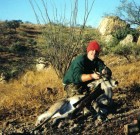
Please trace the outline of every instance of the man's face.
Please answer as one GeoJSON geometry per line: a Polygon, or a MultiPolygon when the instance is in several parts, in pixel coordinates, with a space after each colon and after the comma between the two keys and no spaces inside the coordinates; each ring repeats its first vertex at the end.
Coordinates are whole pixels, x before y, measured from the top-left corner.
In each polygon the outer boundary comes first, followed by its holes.
{"type": "Polygon", "coordinates": [[[98,57],[99,53],[98,52],[94,50],[90,50],[88,53],[88,58],[92,61],[96,58],[98,57]]]}

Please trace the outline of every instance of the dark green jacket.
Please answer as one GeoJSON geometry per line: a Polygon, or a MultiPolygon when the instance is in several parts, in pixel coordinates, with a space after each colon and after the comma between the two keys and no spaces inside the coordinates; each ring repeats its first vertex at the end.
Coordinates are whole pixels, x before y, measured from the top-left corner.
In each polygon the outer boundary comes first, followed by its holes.
{"type": "MultiPolygon", "coordinates": [[[[103,61],[101,59],[97,58],[95,60],[91,61],[88,59],[86,54],[84,55],[80,55],[75,58],[72,62],[70,66],[63,79],[63,83],[66,84],[72,84],[70,83],[77,84],[81,84],[83,83],[81,79],[82,74],[90,74],[94,72],[95,71],[102,73],[100,72],[104,69],[105,65],[103,61]]],[[[112,73],[110,69],[108,68],[107,67],[108,74],[111,76],[112,73]]]]}

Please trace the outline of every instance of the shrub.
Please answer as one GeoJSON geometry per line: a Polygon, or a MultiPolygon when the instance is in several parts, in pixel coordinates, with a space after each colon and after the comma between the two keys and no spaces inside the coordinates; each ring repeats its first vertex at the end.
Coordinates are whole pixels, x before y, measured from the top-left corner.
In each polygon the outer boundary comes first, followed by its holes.
{"type": "Polygon", "coordinates": [[[4,46],[0,45],[0,52],[6,52],[7,50],[8,49],[4,46]]]}
{"type": "Polygon", "coordinates": [[[14,29],[16,32],[16,29],[20,27],[20,25],[21,21],[19,20],[14,20],[10,21],[5,21],[5,26],[11,30],[12,29],[14,29]]]}
{"type": "Polygon", "coordinates": [[[131,34],[132,35],[134,39],[132,40],[135,42],[137,42],[138,38],[140,34],[140,32],[138,30],[134,29],[130,28],[132,29],[129,29],[129,34],[131,34]]]}
{"type": "Polygon", "coordinates": [[[138,59],[140,55],[140,45],[134,44],[132,49],[132,53],[136,59],[138,59]]]}
{"type": "Polygon", "coordinates": [[[28,48],[27,47],[20,44],[21,43],[17,43],[15,44],[10,47],[10,51],[17,54],[21,55],[25,55],[28,50],[28,48]]]}
{"type": "Polygon", "coordinates": [[[132,44],[122,45],[123,44],[118,44],[114,49],[114,53],[118,55],[122,56],[126,58],[128,62],[131,62],[130,57],[130,56],[132,53],[132,44]]]}
{"type": "Polygon", "coordinates": [[[82,52],[84,52],[85,47],[85,43],[87,46],[87,42],[92,39],[91,36],[91,35],[86,34],[84,30],[79,29],[71,27],[71,28],[63,26],[64,25],[56,25],[50,24],[50,26],[46,26],[46,28],[43,34],[44,34],[43,36],[45,40],[45,44],[43,45],[42,46],[43,52],[48,61],[53,65],[54,69],[56,69],[57,75],[61,78],[62,78],[70,64],[71,60],[77,55],[82,52]]]}
{"type": "Polygon", "coordinates": [[[27,42],[27,44],[32,45],[36,45],[38,43],[33,39],[28,39],[27,42]]]}
{"type": "Polygon", "coordinates": [[[111,41],[102,46],[102,54],[105,55],[106,55],[110,53],[110,54],[114,52],[115,51],[113,51],[116,46],[117,46],[119,41],[117,41],[119,40],[114,37],[111,41]]]}
{"type": "Polygon", "coordinates": [[[139,34],[139,31],[135,29],[126,27],[122,28],[115,29],[117,30],[111,34],[113,35],[113,36],[119,40],[121,40],[125,38],[128,34],[131,34],[134,38],[134,42],[136,42],[138,38],[139,34]]]}
{"type": "Polygon", "coordinates": [[[21,31],[18,33],[22,36],[27,36],[27,33],[23,31],[21,31]]]}
{"type": "Polygon", "coordinates": [[[129,32],[129,29],[124,27],[125,28],[121,28],[114,30],[116,31],[111,34],[116,38],[116,39],[121,40],[125,38],[129,32]]]}
{"type": "Polygon", "coordinates": [[[22,56],[26,55],[27,56],[32,56],[32,57],[36,55],[37,51],[33,45],[32,47],[32,44],[36,44],[36,42],[31,40],[30,42],[29,40],[30,44],[29,44],[27,40],[27,43],[24,45],[21,44],[23,43],[18,42],[12,45],[9,50],[10,52],[15,53],[22,56]]]}

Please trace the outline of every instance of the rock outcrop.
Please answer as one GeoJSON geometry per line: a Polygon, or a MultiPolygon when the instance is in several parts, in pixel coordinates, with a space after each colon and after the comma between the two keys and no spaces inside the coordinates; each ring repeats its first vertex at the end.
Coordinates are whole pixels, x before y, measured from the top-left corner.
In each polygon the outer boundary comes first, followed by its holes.
{"type": "MultiPolygon", "coordinates": [[[[115,38],[113,37],[113,33],[118,30],[120,29],[120,31],[123,27],[124,31],[126,27],[126,30],[130,29],[131,31],[132,27],[131,29],[130,26],[127,22],[123,20],[118,17],[114,16],[106,16],[108,17],[104,17],[98,27],[99,28],[97,28],[101,35],[101,39],[107,43],[112,42],[115,38]]],[[[123,45],[126,45],[134,42],[138,44],[139,46],[140,42],[140,37],[138,38],[139,37],[134,37],[134,35],[128,33],[126,37],[120,41],[119,40],[118,38],[119,43],[123,45]]],[[[140,30],[140,28],[137,28],[137,30],[140,30]]]]}
{"type": "Polygon", "coordinates": [[[36,60],[37,61],[36,66],[37,71],[41,71],[46,68],[49,67],[49,62],[46,61],[45,58],[41,57],[36,60]]]}
{"type": "Polygon", "coordinates": [[[120,44],[125,45],[126,45],[133,42],[133,36],[130,34],[128,34],[124,39],[120,41],[120,44]]]}
{"type": "Polygon", "coordinates": [[[109,35],[117,29],[120,28],[129,27],[129,26],[126,22],[122,20],[118,17],[114,16],[108,16],[104,18],[103,18],[101,22],[98,27],[98,29],[102,36],[109,35]]]}
{"type": "Polygon", "coordinates": [[[113,37],[111,34],[110,35],[102,36],[102,39],[107,43],[112,42],[114,38],[113,37]]]}

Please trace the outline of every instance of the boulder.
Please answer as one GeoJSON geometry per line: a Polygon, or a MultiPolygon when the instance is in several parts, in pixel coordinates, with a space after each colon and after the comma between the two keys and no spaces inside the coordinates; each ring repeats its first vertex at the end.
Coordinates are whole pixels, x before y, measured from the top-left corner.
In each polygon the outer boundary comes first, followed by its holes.
{"type": "Polygon", "coordinates": [[[130,34],[128,34],[124,39],[120,41],[120,44],[125,45],[126,45],[133,42],[133,36],[130,34]]]}
{"type": "Polygon", "coordinates": [[[107,43],[112,42],[114,38],[111,34],[110,35],[104,36],[101,38],[107,43]]]}
{"type": "Polygon", "coordinates": [[[45,69],[45,68],[49,66],[49,62],[46,61],[45,58],[41,57],[36,60],[37,61],[36,65],[36,69],[37,71],[41,71],[45,69]]]}
{"type": "Polygon", "coordinates": [[[98,29],[102,36],[103,35],[106,36],[104,35],[109,35],[117,29],[120,28],[125,27],[129,27],[129,26],[125,21],[120,19],[119,17],[113,16],[108,16],[104,18],[103,18],[97,29],[98,29]]]}

